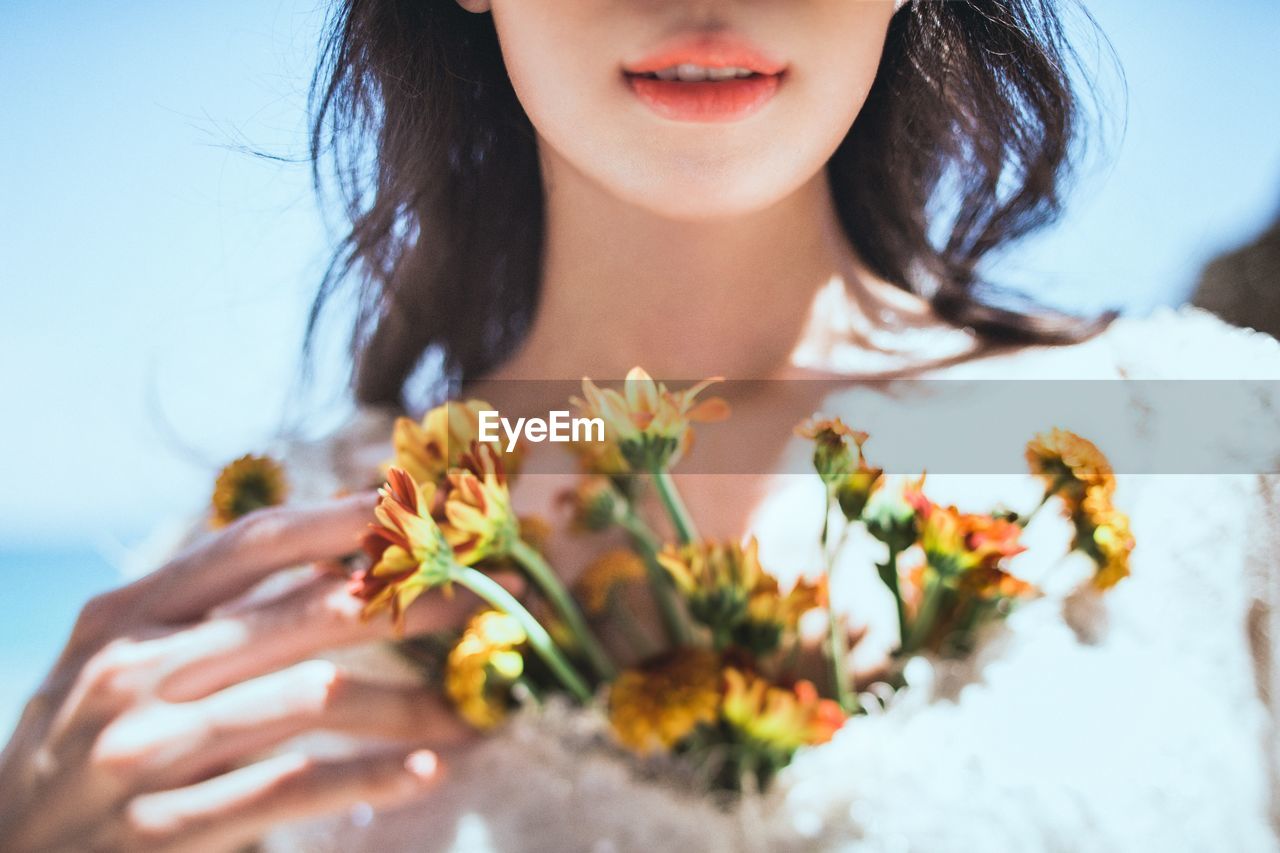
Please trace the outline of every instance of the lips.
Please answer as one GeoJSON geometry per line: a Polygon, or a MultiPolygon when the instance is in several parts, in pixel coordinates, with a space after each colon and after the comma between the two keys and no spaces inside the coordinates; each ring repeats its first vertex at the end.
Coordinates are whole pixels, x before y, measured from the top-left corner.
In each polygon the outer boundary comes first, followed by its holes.
{"type": "Polygon", "coordinates": [[[748,41],[729,34],[716,33],[684,36],[665,43],[650,53],[624,64],[623,71],[628,85],[641,103],[665,119],[692,122],[724,122],[740,120],[756,112],[774,96],[785,74],[786,64],[748,41]]]}

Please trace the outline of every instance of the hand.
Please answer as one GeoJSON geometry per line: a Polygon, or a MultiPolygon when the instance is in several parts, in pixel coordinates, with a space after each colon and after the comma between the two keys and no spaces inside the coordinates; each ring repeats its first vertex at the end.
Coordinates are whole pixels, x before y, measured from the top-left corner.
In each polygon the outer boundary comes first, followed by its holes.
{"type": "MultiPolygon", "coordinates": [[[[348,555],[370,519],[376,496],[364,494],[311,507],[279,507],[256,512],[196,544],[152,575],[90,601],[80,615],[66,648],[24,713],[0,763],[0,848],[7,850],[233,850],[281,821],[332,811],[360,801],[384,807],[428,789],[442,774],[434,752],[416,748],[453,746],[470,734],[438,697],[425,690],[366,681],[312,656],[324,649],[392,635],[388,619],[360,620],[360,603],[347,594],[343,577],[321,572],[269,600],[246,599],[243,593],[276,571],[348,555]],[[326,762],[287,752],[254,762],[254,756],[312,728],[377,736],[398,747],[326,762]]],[[[455,597],[426,596],[408,613],[408,633],[436,630],[458,623],[477,603],[460,590],[455,597]]]]}

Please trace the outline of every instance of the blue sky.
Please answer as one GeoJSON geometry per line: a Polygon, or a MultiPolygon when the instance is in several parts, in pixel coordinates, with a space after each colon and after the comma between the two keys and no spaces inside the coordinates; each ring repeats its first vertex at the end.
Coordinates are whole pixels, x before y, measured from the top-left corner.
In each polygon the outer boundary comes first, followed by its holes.
{"type": "MultiPolygon", "coordinates": [[[[303,168],[252,158],[232,148],[237,141],[282,154],[302,153],[305,91],[323,6],[313,0],[224,0],[212,3],[5,0],[0,9],[0,116],[0,400],[0,548],[47,543],[54,534],[66,545],[129,541],[156,523],[200,507],[219,464],[258,444],[277,422],[296,359],[304,310],[323,264],[327,239],[303,168]]],[[[1203,260],[1250,237],[1280,208],[1280,51],[1280,5],[1273,0],[1097,0],[1089,5],[1120,52],[1129,81],[1129,122],[1113,166],[1086,179],[1065,224],[1007,260],[1008,272],[1060,303],[1089,307],[1120,303],[1138,311],[1183,298],[1203,260]]]]}

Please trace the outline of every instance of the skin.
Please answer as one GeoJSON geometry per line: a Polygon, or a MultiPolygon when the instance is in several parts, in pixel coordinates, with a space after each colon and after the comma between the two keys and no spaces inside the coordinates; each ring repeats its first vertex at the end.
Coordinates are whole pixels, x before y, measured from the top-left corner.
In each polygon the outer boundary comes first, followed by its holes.
{"type": "MultiPolygon", "coordinates": [[[[542,305],[524,344],[494,378],[619,377],[635,363],[662,377],[786,378],[817,289],[835,281],[867,312],[890,309],[900,326],[938,326],[924,303],[866,275],[839,229],[823,168],[853,122],[874,79],[893,5],[892,0],[493,0],[459,0],[469,11],[493,14],[513,83],[537,131],[548,204],[542,305]],[[786,79],[773,100],[746,120],[712,125],[662,120],[638,102],[624,83],[620,67],[672,35],[727,27],[787,61],[786,79]]],[[[6,850],[233,850],[277,823],[349,807],[355,801],[387,806],[426,793],[443,775],[436,751],[464,747],[468,735],[433,692],[374,685],[315,657],[327,649],[392,636],[388,621],[361,622],[343,579],[323,571],[267,602],[244,599],[251,587],[287,567],[333,560],[350,551],[371,516],[372,494],[312,506],[265,510],[207,538],[147,578],[89,602],[45,685],[29,705],[0,762],[0,837],[6,850]],[[323,764],[288,752],[255,761],[262,752],[314,728],[381,736],[385,749],[323,764]]],[[[682,478],[681,489],[707,535],[739,537],[761,493],[763,478],[736,478],[731,489],[707,476],[682,478]]],[[[766,442],[747,451],[764,460],[777,453],[807,401],[764,395],[739,407],[734,417],[766,442]]],[[[410,633],[456,626],[477,604],[461,592],[452,599],[426,595],[408,612],[410,633]]],[[[547,477],[522,479],[521,506],[550,514],[562,482],[547,477]]],[[[572,575],[584,560],[560,539],[552,542],[552,557],[572,575]]]]}

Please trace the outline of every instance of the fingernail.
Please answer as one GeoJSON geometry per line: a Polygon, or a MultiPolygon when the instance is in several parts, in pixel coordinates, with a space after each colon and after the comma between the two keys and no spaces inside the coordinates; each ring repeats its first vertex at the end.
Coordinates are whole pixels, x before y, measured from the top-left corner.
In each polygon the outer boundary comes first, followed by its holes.
{"type": "Polygon", "coordinates": [[[439,763],[436,754],[428,750],[421,750],[410,754],[405,761],[406,770],[423,780],[429,780],[434,778],[437,772],[439,763]]]}

